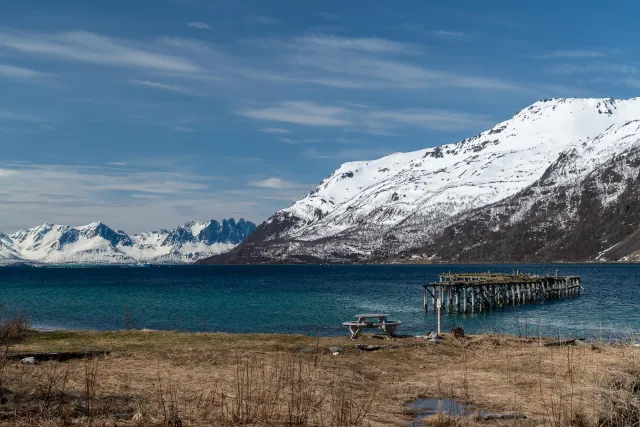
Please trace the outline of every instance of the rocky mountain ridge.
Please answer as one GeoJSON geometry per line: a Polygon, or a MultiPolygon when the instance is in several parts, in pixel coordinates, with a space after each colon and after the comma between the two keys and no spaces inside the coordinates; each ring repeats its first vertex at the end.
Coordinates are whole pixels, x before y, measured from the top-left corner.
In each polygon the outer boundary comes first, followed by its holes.
{"type": "Polygon", "coordinates": [[[638,259],[637,183],[639,171],[635,156],[640,148],[640,99],[607,99],[563,98],[540,101],[520,111],[513,117],[475,136],[455,143],[408,153],[396,153],[377,160],[345,163],[322,182],[304,198],[279,211],[259,226],[245,242],[227,253],[200,262],[207,263],[367,262],[403,260],[456,262],[557,261],[608,261],[638,259]]]}
{"type": "Polygon", "coordinates": [[[21,262],[51,264],[132,264],[140,262],[165,263],[186,263],[230,250],[244,240],[255,228],[255,224],[243,219],[236,221],[232,218],[220,221],[212,220],[205,222],[191,221],[172,230],[162,230],[130,235],[121,230],[111,228],[99,221],[83,226],[74,227],[47,223],[25,230],[21,230],[9,235],[0,233],[0,264],[9,264],[21,262]]]}

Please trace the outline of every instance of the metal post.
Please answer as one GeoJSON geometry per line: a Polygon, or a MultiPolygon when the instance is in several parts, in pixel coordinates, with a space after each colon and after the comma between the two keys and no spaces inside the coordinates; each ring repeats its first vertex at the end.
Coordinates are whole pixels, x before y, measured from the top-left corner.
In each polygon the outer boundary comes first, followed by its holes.
{"type": "Polygon", "coordinates": [[[441,311],[442,301],[440,295],[439,296],[437,300],[437,335],[439,336],[441,333],[441,311]]]}
{"type": "Polygon", "coordinates": [[[424,301],[423,299],[424,305],[424,311],[425,313],[428,312],[428,303],[427,292],[427,288],[428,287],[424,286],[424,301]]]}

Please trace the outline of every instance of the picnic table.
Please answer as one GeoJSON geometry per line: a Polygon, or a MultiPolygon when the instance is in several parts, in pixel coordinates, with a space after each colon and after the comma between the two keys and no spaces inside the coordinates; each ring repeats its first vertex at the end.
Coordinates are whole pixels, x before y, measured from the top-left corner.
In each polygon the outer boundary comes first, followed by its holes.
{"type": "Polygon", "coordinates": [[[378,328],[382,330],[387,338],[391,338],[394,334],[395,329],[402,323],[399,321],[391,321],[387,319],[390,314],[368,313],[356,315],[357,321],[352,321],[344,322],[343,325],[348,327],[351,334],[351,339],[357,339],[363,329],[374,328],[378,328]]]}

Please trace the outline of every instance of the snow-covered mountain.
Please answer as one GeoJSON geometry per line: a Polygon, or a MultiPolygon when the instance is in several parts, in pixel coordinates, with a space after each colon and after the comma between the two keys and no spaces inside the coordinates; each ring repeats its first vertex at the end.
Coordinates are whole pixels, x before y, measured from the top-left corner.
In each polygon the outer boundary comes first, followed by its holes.
{"type": "Polygon", "coordinates": [[[255,224],[241,219],[237,222],[233,218],[220,221],[212,220],[205,222],[190,222],[173,230],[161,230],[128,236],[124,231],[111,228],[101,222],[95,222],[85,226],[73,227],[65,225],[44,224],[27,230],[21,230],[10,235],[0,233],[0,263],[30,262],[54,264],[126,264],[139,262],[170,263],[192,262],[205,257],[222,253],[231,249],[244,240],[255,228],[255,224]]]}
{"type": "MultiPolygon", "coordinates": [[[[470,255],[468,244],[491,247],[500,234],[487,234],[481,243],[473,237],[486,227],[498,231],[514,224],[522,224],[519,233],[553,223],[557,231],[563,233],[582,220],[577,203],[598,203],[605,207],[620,204],[629,180],[638,178],[638,166],[630,158],[640,146],[638,124],[640,117],[640,99],[543,99],[488,130],[459,142],[409,153],[396,153],[377,160],[345,163],[305,197],[275,214],[257,228],[250,238],[232,251],[202,262],[341,262],[392,259],[403,256],[436,260],[458,260],[464,254],[470,255]],[[539,214],[542,206],[547,206],[545,223],[524,220],[529,214],[539,214]],[[616,174],[620,181],[610,181],[603,171],[616,174]],[[576,199],[560,203],[570,195],[576,199]],[[460,230],[474,243],[464,239],[460,230]]],[[[607,253],[584,252],[581,259],[607,258],[607,253]]],[[[481,261],[489,258],[477,253],[464,259],[481,261]]],[[[610,236],[605,238],[608,248],[620,243],[610,236]]],[[[542,251],[549,241],[544,239],[537,251],[542,251]]],[[[614,238],[623,239],[625,231],[619,231],[614,238]]],[[[528,252],[533,246],[529,245],[516,253],[528,252]]],[[[627,257],[616,251],[615,259],[627,257]]],[[[533,254],[526,259],[533,260],[541,258],[533,254]]],[[[498,260],[513,259],[505,255],[498,260]]],[[[634,223],[628,226],[637,228],[640,224],[634,223]]]]}

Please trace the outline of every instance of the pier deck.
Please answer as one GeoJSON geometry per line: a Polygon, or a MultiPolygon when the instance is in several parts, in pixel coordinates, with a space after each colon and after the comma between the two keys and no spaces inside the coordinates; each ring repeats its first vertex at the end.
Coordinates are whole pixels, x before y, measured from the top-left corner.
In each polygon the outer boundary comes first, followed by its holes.
{"type": "Polygon", "coordinates": [[[582,288],[579,276],[558,276],[557,271],[555,275],[543,275],[523,274],[518,271],[512,274],[494,273],[441,273],[439,282],[424,284],[424,312],[428,311],[430,302],[434,311],[436,310],[437,298],[441,299],[442,311],[463,313],[472,312],[481,312],[503,307],[534,303],[547,300],[576,296],[580,295],[582,288]]]}

